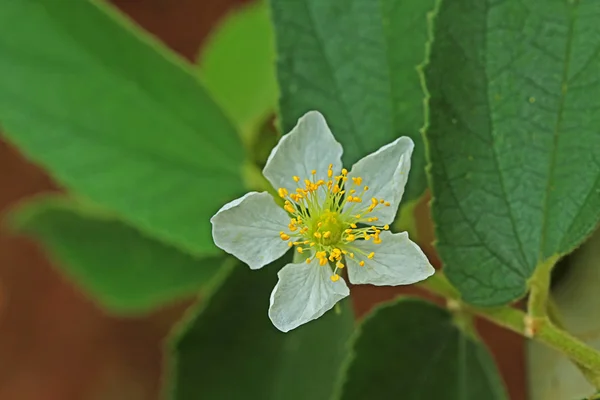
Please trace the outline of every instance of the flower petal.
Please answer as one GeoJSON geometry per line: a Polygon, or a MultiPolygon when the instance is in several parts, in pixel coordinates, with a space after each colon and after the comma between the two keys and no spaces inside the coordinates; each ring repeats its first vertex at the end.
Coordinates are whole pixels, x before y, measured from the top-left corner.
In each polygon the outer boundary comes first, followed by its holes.
{"type": "Polygon", "coordinates": [[[278,272],[279,280],[271,295],[270,300],[269,316],[276,328],[282,331],[287,332],[303,324],[321,316],[340,300],[349,295],[349,290],[344,280],[341,278],[335,282],[331,281],[332,270],[329,266],[321,266],[314,260],[309,264],[304,263],[294,264],[288,264],[278,272]]]}
{"type": "Polygon", "coordinates": [[[259,193],[251,192],[225,205],[211,218],[213,239],[217,246],[249,265],[250,269],[258,269],[282,256],[289,248],[287,243],[280,238],[280,232],[286,229],[289,222],[288,214],[276,204],[272,196],[266,192],[259,193]]]}
{"type": "MultiPolygon", "coordinates": [[[[364,196],[367,200],[371,198],[384,199],[389,202],[390,206],[379,205],[367,216],[372,217],[379,217],[379,224],[389,224],[393,222],[403,195],[410,168],[410,160],[414,146],[413,141],[408,137],[402,137],[384,146],[375,152],[363,158],[356,163],[348,175],[350,179],[354,177],[361,177],[369,189],[364,196]]],[[[349,202],[346,206],[352,206],[349,202]]]]}
{"type": "Polygon", "coordinates": [[[263,174],[275,188],[295,188],[296,184],[293,180],[293,176],[298,176],[301,180],[310,179],[312,170],[316,170],[315,180],[327,180],[327,172],[329,164],[333,164],[333,171],[336,175],[340,173],[342,166],[341,158],[343,150],[341,144],[335,140],[322,114],[316,111],[310,111],[299,119],[297,124],[290,133],[282,137],[271,153],[263,170],[263,174]]]}
{"type": "Polygon", "coordinates": [[[435,271],[418,245],[411,241],[406,232],[393,234],[388,231],[380,233],[381,243],[376,245],[373,240],[365,241],[357,241],[353,243],[354,248],[359,250],[364,254],[375,253],[373,258],[369,259],[365,256],[358,256],[355,249],[355,258],[346,257],[348,268],[349,280],[354,284],[370,284],[380,286],[392,286],[412,284],[423,280],[432,275],[435,271]],[[365,265],[361,267],[358,262],[365,260],[365,265]]]}

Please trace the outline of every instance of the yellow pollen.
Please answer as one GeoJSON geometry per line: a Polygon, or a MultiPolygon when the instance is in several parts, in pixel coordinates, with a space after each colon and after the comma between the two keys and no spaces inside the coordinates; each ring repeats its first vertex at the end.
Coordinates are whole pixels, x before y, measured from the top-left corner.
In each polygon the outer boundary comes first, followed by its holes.
{"type": "Polygon", "coordinates": [[[352,177],[353,183],[358,186],[361,185],[362,181],[362,178],[360,177],[352,177]]]}
{"type": "Polygon", "coordinates": [[[333,174],[333,172],[330,168],[327,173],[329,179],[330,178],[331,178],[333,174]]]}
{"type": "Polygon", "coordinates": [[[297,247],[298,254],[299,253],[303,253],[303,248],[299,247],[297,247]]]}
{"type": "Polygon", "coordinates": [[[372,252],[367,256],[369,259],[373,259],[373,258],[375,254],[376,253],[372,252]]]}
{"type": "Polygon", "coordinates": [[[350,258],[354,258],[354,253],[349,253],[350,258]]]}
{"type": "Polygon", "coordinates": [[[373,242],[376,244],[380,244],[382,242],[379,236],[376,236],[373,242]]]}
{"type": "Polygon", "coordinates": [[[290,247],[290,249],[293,245],[293,243],[292,242],[288,242],[288,247],[290,247]]]}
{"type": "Polygon", "coordinates": [[[345,233],[349,234],[352,233],[352,229],[347,229],[346,228],[345,233]]]}
{"type": "Polygon", "coordinates": [[[387,224],[385,225],[384,225],[383,229],[385,230],[389,230],[389,225],[387,224]]]}
{"type": "Polygon", "coordinates": [[[350,242],[354,241],[356,237],[354,236],[356,235],[350,234],[349,234],[346,239],[349,243],[350,242]]]}
{"type": "Polygon", "coordinates": [[[352,223],[350,224],[351,228],[356,229],[357,227],[358,226],[354,223],[352,223]]]}
{"type": "Polygon", "coordinates": [[[342,176],[348,175],[346,174],[348,173],[347,169],[343,168],[341,174],[342,172],[342,176]]]}
{"type": "Polygon", "coordinates": [[[287,189],[283,188],[279,188],[278,191],[279,196],[282,198],[283,198],[288,195],[288,193],[287,189]]]}
{"type": "Polygon", "coordinates": [[[380,204],[384,204],[385,202],[385,200],[383,199],[381,199],[379,200],[380,204]]]}
{"type": "Polygon", "coordinates": [[[331,232],[330,231],[326,231],[325,233],[324,231],[323,238],[325,238],[326,239],[330,237],[331,236],[331,232]]]}
{"type": "Polygon", "coordinates": [[[315,232],[314,235],[314,237],[318,238],[318,239],[322,238],[322,234],[319,232],[315,232]]]}
{"type": "Polygon", "coordinates": [[[306,261],[307,264],[310,264],[311,260],[310,258],[307,258],[306,261]]]}
{"type": "Polygon", "coordinates": [[[390,202],[385,202],[384,205],[386,206],[390,206],[391,205],[390,202]]]}
{"type": "Polygon", "coordinates": [[[316,174],[316,170],[313,169],[311,172],[312,175],[315,175],[316,174]]]}
{"type": "Polygon", "coordinates": [[[299,182],[300,178],[297,176],[293,176],[293,180],[296,182],[299,182]]]}
{"type": "Polygon", "coordinates": [[[362,190],[367,191],[369,190],[369,186],[364,186],[364,189],[362,190]]]}
{"type": "Polygon", "coordinates": [[[359,264],[359,266],[363,267],[365,264],[365,262],[364,261],[360,261],[359,264]]]}
{"type": "Polygon", "coordinates": [[[327,264],[327,258],[322,258],[320,260],[319,258],[319,263],[322,267],[323,266],[327,264]]]}
{"type": "Polygon", "coordinates": [[[333,165],[331,162],[328,167],[328,169],[332,169],[333,165]]]}
{"type": "Polygon", "coordinates": [[[286,241],[290,239],[290,236],[286,234],[282,231],[281,233],[280,231],[280,238],[284,241],[286,241]]]}
{"type": "Polygon", "coordinates": [[[357,219],[360,219],[362,217],[360,216],[362,215],[359,214],[355,215],[356,220],[357,219]]]}
{"type": "Polygon", "coordinates": [[[335,274],[331,276],[331,280],[334,282],[338,281],[340,277],[338,274],[335,274]]]}
{"type": "Polygon", "coordinates": [[[336,265],[337,268],[342,269],[346,266],[342,263],[340,262],[339,261],[336,265]]]}

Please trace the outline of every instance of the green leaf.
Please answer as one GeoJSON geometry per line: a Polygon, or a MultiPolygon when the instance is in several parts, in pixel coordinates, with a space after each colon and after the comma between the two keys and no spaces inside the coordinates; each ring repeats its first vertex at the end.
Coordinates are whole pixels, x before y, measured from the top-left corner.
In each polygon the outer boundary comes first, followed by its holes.
{"type": "Polygon", "coordinates": [[[270,114],[274,112],[277,102],[277,85],[275,77],[273,31],[265,1],[246,5],[230,13],[210,37],[200,56],[200,77],[205,86],[236,124],[245,139],[250,140],[252,135],[270,114]]]}
{"type": "Polygon", "coordinates": [[[223,263],[221,258],[195,258],[157,240],[150,238],[103,211],[64,198],[46,197],[29,203],[17,210],[11,217],[13,227],[38,239],[56,261],[55,265],[76,282],[90,296],[111,312],[121,314],[127,314],[147,312],[159,306],[197,293],[211,283],[223,263]]]}
{"type": "Polygon", "coordinates": [[[467,301],[480,306],[498,305],[518,299],[526,292],[527,282],[536,267],[552,257],[570,252],[595,228],[600,216],[600,112],[600,100],[595,90],[600,82],[600,25],[594,17],[600,12],[600,3],[557,0],[529,0],[500,2],[493,0],[458,0],[443,2],[435,23],[434,41],[425,75],[430,94],[431,119],[428,134],[433,196],[433,215],[436,223],[437,249],[446,266],[445,273],[467,301]]]}
{"type": "Polygon", "coordinates": [[[235,129],[192,75],[193,70],[149,37],[136,31],[131,23],[96,1],[64,0],[13,0],[0,2],[0,119],[8,138],[28,156],[48,169],[58,180],[69,188],[116,212],[123,218],[151,234],[196,254],[216,254],[218,250],[212,242],[209,218],[225,203],[240,194],[243,153],[235,129]]]}
{"type": "Polygon", "coordinates": [[[323,113],[336,137],[344,146],[344,162],[347,166],[401,136],[411,136],[416,145],[412,160],[412,169],[404,199],[408,201],[421,195],[426,186],[424,148],[420,132],[424,124],[424,97],[416,67],[425,59],[427,35],[426,15],[434,6],[435,0],[359,0],[349,3],[344,0],[298,0],[271,0],[276,33],[278,78],[281,92],[280,107],[283,131],[288,132],[306,111],[314,109],[323,113]]]}
{"type": "Polygon", "coordinates": [[[451,314],[432,304],[414,299],[401,299],[378,308],[365,319],[356,335],[353,347],[353,354],[349,362],[340,394],[340,400],[390,399],[498,400],[507,398],[493,361],[483,345],[467,336],[453,323],[451,314]]]}
{"type": "Polygon", "coordinates": [[[173,345],[176,351],[173,400],[220,399],[243,399],[280,400],[329,399],[332,394],[337,373],[347,351],[346,345],[353,328],[353,318],[349,300],[341,303],[341,315],[334,310],[328,312],[322,317],[286,334],[278,331],[268,318],[269,296],[277,281],[276,272],[290,256],[257,271],[251,271],[244,265],[236,265],[233,272],[186,326],[173,345]]]}

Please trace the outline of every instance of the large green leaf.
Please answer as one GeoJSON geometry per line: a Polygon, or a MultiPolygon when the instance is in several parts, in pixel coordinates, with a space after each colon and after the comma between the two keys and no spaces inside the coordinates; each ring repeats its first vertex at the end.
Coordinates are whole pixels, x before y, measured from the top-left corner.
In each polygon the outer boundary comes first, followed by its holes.
{"type": "Polygon", "coordinates": [[[410,136],[416,144],[405,201],[420,196],[426,186],[424,167],[424,147],[419,133],[424,124],[423,93],[416,67],[425,60],[427,36],[426,14],[434,7],[435,0],[358,0],[351,2],[343,0],[271,0],[276,33],[278,78],[281,92],[280,107],[284,132],[289,131],[295,124],[298,118],[308,110],[315,109],[323,113],[337,138],[344,145],[344,162],[348,167],[362,157],[401,136],[410,136]]]}
{"type": "Polygon", "coordinates": [[[12,0],[0,2],[0,119],[8,138],[19,146],[24,153],[47,168],[57,179],[68,187],[119,213],[121,217],[154,235],[195,253],[217,253],[212,242],[209,218],[221,205],[240,194],[242,151],[235,129],[191,74],[193,70],[148,37],[141,35],[122,17],[94,1],[68,0],[12,0]]]}
{"type": "Polygon", "coordinates": [[[275,54],[273,42],[273,30],[269,17],[266,1],[259,1],[234,10],[211,35],[200,56],[200,77],[206,88],[221,105],[237,126],[246,139],[250,140],[252,135],[270,114],[274,112],[277,102],[277,86],[275,74],[275,54]]]}
{"type": "Polygon", "coordinates": [[[536,267],[551,257],[568,253],[584,239],[597,224],[600,214],[600,101],[597,90],[600,81],[600,25],[595,17],[600,14],[600,2],[552,0],[497,1],[493,0],[456,0],[443,2],[435,22],[435,38],[425,75],[430,95],[431,120],[427,135],[429,145],[433,194],[433,213],[436,224],[437,246],[446,267],[445,273],[467,301],[480,305],[497,305],[517,299],[526,292],[527,282],[536,267]]]}
{"type": "Polygon", "coordinates": [[[303,400],[308,399],[326,400],[331,397],[337,373],[347,351],[347,341],[353,328],[353,318],[349,300],[341,303],[341,315],[331,310],[320,318],[287,333],[279,332],[268,319],[269,295],[277,281],[276,272],[283,264],[281,260],[257,271],[251,271],[244,265],[236,265],[234,271],[187,325],[175,344],[174,400],[219,399],[303,400]]]}
{"type": "Polygon", "coordinates": [[[498,400],[507,398],[492,359],[484,346],[467,336],[453,323],[451,314],[432,304],[414,299],[401,299],[396,302],[381,307],[365,319],[357,333],[340,394],[340,400],[389,399],[498,400]]]}
{"type": "Polygon", "coordinates": [[[211,282],[223,263],[222,259],[216,257],[197,259],[170,246],[150,238],[104,212],[82,204],[59,198],[49,197],[32,202],[17,210],[11,217],[13,227],[38,239],[56,261],[56,265],[84,289],[86,293],[111,312],[122,314],[145,312],[159,306],[197,293],[211,282]]]}

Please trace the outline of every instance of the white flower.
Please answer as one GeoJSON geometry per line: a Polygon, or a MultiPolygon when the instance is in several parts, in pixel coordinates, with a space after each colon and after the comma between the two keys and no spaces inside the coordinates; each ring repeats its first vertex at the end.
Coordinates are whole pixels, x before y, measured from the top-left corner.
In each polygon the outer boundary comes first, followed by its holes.
{"type": "Polygon", "coordinates": [[[305,263],[289,263],[278,272],[279,280],[271,295],[269,313],[272,322],[279,330],[286,332],[322,315],[349,294],[349,289],[337,271],[348,266],[348,278],[353,284],[398,285],[410,284],[423,280],[433,274],[434,270],[419,247],[409,239],[407,233],[392,234],[388,230],[395,216],[404,191],[410,167],[410,158],[414,145],[410,138],[402,137],[358,161],[349,172],[341,167],[342,146],[336,141],[320,113],[312,111],[301,117],[294,129],[282,138],[270,154],[263,173],[285,202],[282,209],[267,192],[251,192],[223,206],[211,219],[214,241],[217,246],[249,265],[250,269],[258,269],[280,257],[291,247],[308,256],[305,263]]]}

